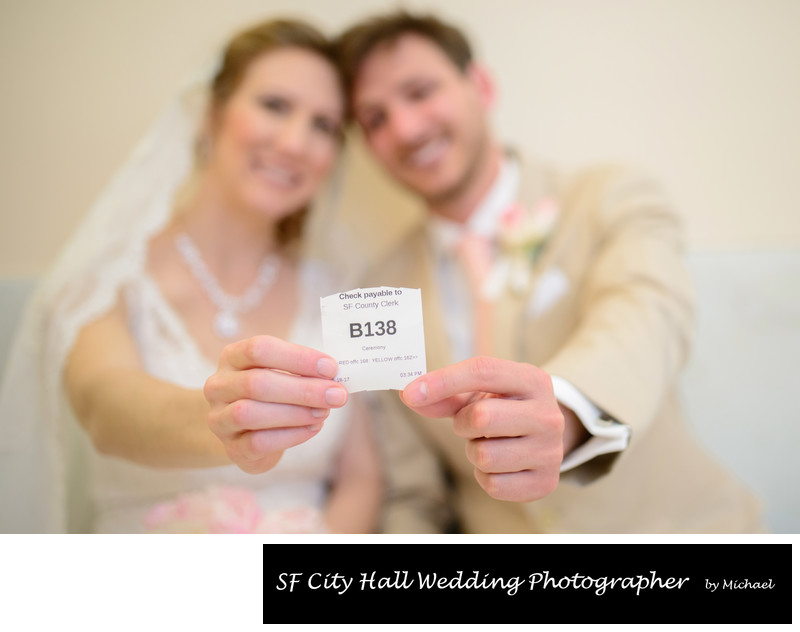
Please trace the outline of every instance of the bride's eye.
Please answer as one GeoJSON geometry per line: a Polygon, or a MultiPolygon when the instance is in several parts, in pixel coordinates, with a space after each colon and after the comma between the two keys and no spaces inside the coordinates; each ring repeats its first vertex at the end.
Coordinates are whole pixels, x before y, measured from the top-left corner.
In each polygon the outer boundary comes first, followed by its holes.
{"type": "Polygon", "coordinates": [[[313,118],[313,122],[312,124],[314,129],[326,135],[337,138],[342,134],[341,126],[338,122],[327,116],[318,116],[313,118]]]}
{"type": "Polygon", "coordinates": [[[288,100],[282,97],[271,95],[268,95],[259,97],[259,104],[266,110],[278,114],[284,114],[289,112],[291,105],[288,100]]]}

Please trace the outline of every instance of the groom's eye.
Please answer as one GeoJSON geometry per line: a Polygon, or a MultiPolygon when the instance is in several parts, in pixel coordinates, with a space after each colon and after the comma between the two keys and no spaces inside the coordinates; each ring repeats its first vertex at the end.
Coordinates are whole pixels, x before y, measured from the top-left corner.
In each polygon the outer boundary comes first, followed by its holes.
{"type": "Polygon", "coordinates": [[[375,131],[381,127],[385,123],[386,119],[385,113],[381,112],[370,112],[359,117],[359,121],[361,125],[365,130],[370,132],[375,131]]]}
{"type": "Polygon", "coordinates": [[[415,84],[409,87],[407,93],[408,98],[413,101],[420,101],[425,99],[433,93],[437,87],[435,82],[427,81],[426,82],[415,84]]]}

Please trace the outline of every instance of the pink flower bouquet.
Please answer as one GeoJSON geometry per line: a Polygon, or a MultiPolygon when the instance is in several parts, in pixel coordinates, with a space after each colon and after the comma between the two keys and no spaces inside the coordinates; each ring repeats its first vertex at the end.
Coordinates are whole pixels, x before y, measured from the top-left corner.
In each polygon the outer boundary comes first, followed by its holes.
{"type": "Polygon", "coordinates": [[[205,491],[182,494],[173,501],[161,503],[153,507],[144,519],[146,530],[153,533],[326,533],[321,513],[313,507],[301,507],[269,513],[263,513],[254,494],[246,489],[224,486],[214,486],[205,491]]]}

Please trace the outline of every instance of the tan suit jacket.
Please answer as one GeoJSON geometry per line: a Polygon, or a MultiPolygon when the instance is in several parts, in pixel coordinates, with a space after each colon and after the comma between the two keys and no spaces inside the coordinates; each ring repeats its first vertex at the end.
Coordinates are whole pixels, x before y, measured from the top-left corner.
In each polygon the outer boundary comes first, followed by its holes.
{"type": "MultiPolygon", "coordinates": [[[[505,292],[495,311],[495,347],[498,357],[534,364],[569,381],[611,418],[632,428],[630,446],[621,453],[599,457],[562,475],[557,490],[546,498],[525,504],[493,500],[477,485],[461,439],[452,432],[450,421],[420,418],[401,404],[395,391],[381,393],[390,484],[384,526],[386,532],[404,533],[449,530],[448,515],[457,519],[456,529],[469,533],[601,533],[760,532],[759,508],[752,495],[703,451],[685,426],[676,391],[677,377],[689,351],[693,324],[693,296],[683,253],[681,225],[662,194],[646,179],[615,166],[593,169],[566,180],[530,164],[523,169],[520,202],[532,206],[545,196],[557,198],[560,211],[558,223],[532,268],[531,283],[524,293],[505,292]],[[568,280],[567,290],[549,308],[532,313],[529,307],[543,277],[556,271],[568,280]]],[[[433,267],[432,253],[423,222],[372,267],[369,284],[422,288],[428,371],[452,363],[433,267]]]]}

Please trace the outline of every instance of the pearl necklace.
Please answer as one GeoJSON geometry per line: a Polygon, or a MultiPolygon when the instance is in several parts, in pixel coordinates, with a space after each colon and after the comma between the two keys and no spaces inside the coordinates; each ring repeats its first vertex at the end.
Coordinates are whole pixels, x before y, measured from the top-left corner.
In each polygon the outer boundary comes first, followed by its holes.
{"type": "Polygon", "coordinates": [[[222,338],[231,339],[236,337],[240,330],[240,315],[252,309],[260,303],[275,281],[280,262],[279,256],[273,254],[267,255],[260,265],[258,276],[251,286],[240,296],[232,296],[223,291],[206,266],[194,242],[184,233],[179,233],[175,239],[177,249],[218,310],[213,325],[215,333],[222,338]]]}

